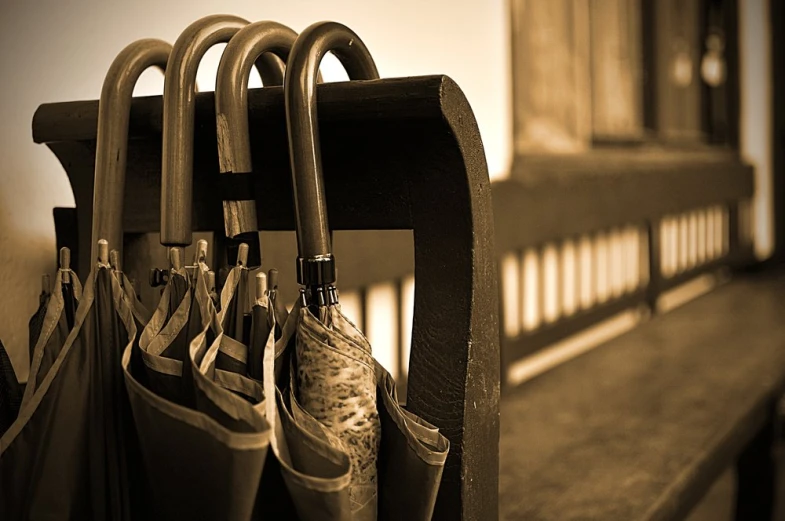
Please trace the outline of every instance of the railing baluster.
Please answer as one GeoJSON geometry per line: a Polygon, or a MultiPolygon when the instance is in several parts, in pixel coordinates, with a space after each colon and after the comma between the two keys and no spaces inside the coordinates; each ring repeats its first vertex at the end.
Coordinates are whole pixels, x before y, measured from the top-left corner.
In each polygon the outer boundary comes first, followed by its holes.
{"type": "Polygon", "coordinates": [[[695,211],[690,211],[688,214],[688,268],[694,268],[697,264],[697,251],[698,247],[697,240],[698,242],[697,234],[697,215],[695,211]]]}
{"type": "Polygon", "coordinates": [[[609,295],[608,286],[609,271],[608,266],[608,256],[606,235],[604,231],[598,231],[594,238],[595,262],[595,289],[597,302],[601,304],[608,300],[609,295]]]}
{"type": "Polygon", "coordinates": [[[594,304],[595,300],[594,288],[593,245],[589,235],[583,235],[580,240],[580,278],[580,308],[584,310],[591,308],[594,304]]]}
{"type": "Polygon", "coordinates": [[[541,285],[542,281],[539,275],[539,257],[535,248],[530,248],[525,251],[523,255],[522,270],[522,275],[524,294],[522,313],[522,329],[525,331],[531,331],[537,328],[541,321],[541,314],[542,290],[541,285]]]}
{"type": "Polygon", "coordinates": [[[576,260],[576,252],[574,240],[568,239],[562,243],[561,258],[561,269],[562,275],[561,279],[562,307],[565,316],[570,316],[578,309],[578,294],[579,266],[576,260]]]}
{"type": "Polygon", "coordinates": [[[504,336],[508,338],[514,338],[518,336],[521,330],[522,304],[523,299],[522,294],[523,290],[521,278],[522,271],[520,265],[520,255],[516,252],[504,254],[500,262],[502,286],[501,288],[503,304],[503,312],[504,336]]]}
{"type": "Polygon", "coordinates": [[[542,272],[542,320],[546,323],[552,323],[558,319],[561,313],[561,309],[559,295],[559,263],[558,250],[554,244],[547,244],[543,249],[540,264],[542,272]]]}
{"type": "Polygon", "coordinates": [[[697,262],[700,266],[706,261],[707,255],[707,244],[706,215],[706,211],[704,208],[697,210],[697,262]]]}
{"type": "Polygon", "coordinates": [[[678,218],[678,262],[677,273],[683,273],[689,268],[689,245],[688,222],[688,218],[686,214],[682,213],[678,218]]]}

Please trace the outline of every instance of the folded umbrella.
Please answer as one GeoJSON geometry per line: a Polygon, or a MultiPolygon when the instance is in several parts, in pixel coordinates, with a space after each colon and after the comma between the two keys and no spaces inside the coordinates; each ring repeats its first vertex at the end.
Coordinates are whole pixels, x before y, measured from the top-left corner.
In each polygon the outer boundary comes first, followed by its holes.
{"type": "MultiPolygon", "coordinates": [[[[259,21],[244,27],[229,43],[224,51],[219,66],[216,84],[215,99],[220,173],[247,176],[252,172],[250,139],[248,123],[247,91],[251,64],[266,56],[276,56],[285,63],[297,35],[290,27],[271,21],[259,21]]],[[[257,265],[254,261],[259,253],[258,230],[255,201],[252,193],[245,193],[245,200],[226,200],[223,204],[226,237],[251,245],[251,266],[257,265]]],[[[282,77],[280,82],[272,83],[264,82],[265,86],[282,84],[282,77]]],[[[261,264],[260,256],[257,264],[261,264]]]]}
{"type": "MultiPolygon", "coordinates": [[[[109,264],[108,242],[102,239],[96,242],[95,257],[98,261],[88,278],[83,295],[75,275],[68,270],[68,250],[61,251],[61,264],[35,351],[26,401],[18,420],[0,441],[1,489],[8,494],[1,502],[8,519],[70,518],[92,520],[130,520],[140,502],[129,499],[138,489],[138,468],[134,466],[134,431],[121,374],[120,355],[134,340],[137,332],[133,311],[116,274],[109,264]],[[54,341],[58,335],[68,335],[60,350],[54,341]]],[[[106,187],[124,181],[125,144],[133,85],[144,70],[153,65],[164,67],[171,46],[159,40],[140,40],[126,47],[113,62],[105,78],[100,101],[95,173],[95,197],[100,200],[94,211],[95,223],[104,224],[113,216],[102,215],[102,203],[111,202],[112,191],[104,198],[106,187]]]]}
{"type": "Polygon", "coordinates": [[[60,267],[55,278],[53,292],[48,300],[36,343],[33,349],[28,380],[22,400],[22,405],[29,402],[37,387],[46,376],[57,358],[67,339],[74,325],[74,315],[82,295],[82,287],[77,276],[70,268],[70,249],[63,247],[60,251],[60,267]]]}
{"type": "MultiPolygon", "coordinates": [[[[262,414],[245,398],[238,396],[212,373],[202,374],[198,366],[221,331],[208,286],[209,272],[205,262],[206,251],[199,246],[193,267],[183,267],[181,248],[191,243],[194,101],[195,75],[200,58],[212,44],[228,41],[247,21],[232,16],[210,16],[196,22],[187,28],[175,43],[165,81],[164,104],[161,243],[170,247],[170,275],[161,303],[144,332],[138,349],[144,358],[144,370],[150,381],[149,387],[141,383],[142,377],[130,364],[135,350],[133,346],[124,353],[123,362],[127,387],[136,423],[143,457],[148,474],[154,512],[160,519],[248,520],[252,513],[269,441],[269,427],[262,414]],[[168,397],[154,388],[151,378],[166,375],[181,380],[180,395],[168,397]],[[178,342],[176,358],[161,356],[174,342],[178,342]]],[[[247,389],[251,399],[261,400],[261,385],[247,389]]],[[[280,65],[276,62],[279,82],[281,76],[280,65]]]]}
{"type": "Polygon", "coordinates": [[[379,370],[365,336],[340,312],[335,281],[335,266],[331,248],[319,147],[315,71],[324,55],[330,51],[342,62],[351,79],[373,80],[378,78],[376,67],[362,40],[344,25],[322,21],[307,28],[298,38],[289,59],[285,84],[285,95],[298,239],[297,281],[303,286],[296,335],[296,377],[292,382],[292,397],[339,441],[332,444],[346,449],[351,461],[351,480],[349,491],[353,519],[430,519],[433,509],[448,448],[447,440],[430,425],[399,407],[390,385],[391,378],[379,370]],[[412,442],[401,444],[401,437],[412,442]]]}
{"type": "Polygon", "coordinates": [[[51,280],[48,274],[42,275],[42,290],[39,296],[39,305],[35,312],[31,317],[28,323],[29,339],[29,364],[32,364],[34,353],[34,349],[38,341],[43,325],[47,307],[51,294],[51,280]]]}
{"type": "Polygon", "coordinates": [[[247,370],[252,323],[252,290],[249,286],[250,271],[247,266],[249,246],[242,242],[238,249],[237,266],[230,271],[221,293],[221,311],[217,314],[223,334],[227,337],[224,341],[224,346],[216,355],[216,367],[222,370],[232,371],[238,374],[247,375],[247,370]]]}
{"type": "MultiPolygon", "coordinates": [[[[285,63],[297,35],[291,28],[272,21],[262,21],[248,25],[235,35],[225,49],[219,65],[215,95],[219,163],[221,173],[248,176],[253,172],[248,117],[247,89],[251,65],[266,55],[274,55],[285,63]]],[[[239,343],[235,347],[238,356],[232,359],[219,352],[216,362],[218,368],[233,368],[237,373],[248,374],[261,382],[262,349],[269,333],[266,297],[263,290],[254,303],[249,277],[249,245],[244,243],[238,248],[238,266],[228,273],[222,294],[220,319],[224,334],[239,343]],[[250,361],[248,351],[252,343],[255,347],[250,361]]],[[[261,253],[258,241],[258,226],[255,201],[252,193],[245,193],[246,200],[227,200],[223,202],[226,237],[247,241],[261,264],[261,253]]]]}
{"type": "Polygon", "coordinates": [[[0,437],[4,433],[16,419],[18,415],[22,397],[22,390],[9,356],[2,342],[0,342],[0,437]]]}
{"type": "MultiPolygon", "coordinates": [[[[88,277],[74,320],[74,326],[42,380],[35,382],[34,390],[23,406],[17,419],[0,439],[0,519],[52,519],[117,520],[130,519],[129,487],[126,470],[125,434],[127,427],[123,423],[119,406],[124,394],[122,383],[112,376],[119,368],[119,356],[122,348],[133,342],[136,332],[131,312],[122,296],[122,292],[108,265],[108,251],[103,247],[98,263],[88,277]]],[[[57,287],[51,301],[58,298],[57,287]]]]}

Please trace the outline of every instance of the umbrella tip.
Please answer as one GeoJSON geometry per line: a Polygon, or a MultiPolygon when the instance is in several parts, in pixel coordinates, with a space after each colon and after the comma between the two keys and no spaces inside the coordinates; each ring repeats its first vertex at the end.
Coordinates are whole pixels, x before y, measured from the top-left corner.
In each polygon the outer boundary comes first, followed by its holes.
{"type": "Polygon", "coordinates": [[[113,248],[109,253],[109,263],[112,268],[117,271],[121,271],[120,264],[119,251],[113,248]]]}
{"type": "Polygon", "coordinates": [[[70,261],[71,257],[70,253],[70,249],[66,247],[61,247],[59,254],[59,261],[60,269],[65,270],[70,269],[70,261]]]}
{"type": "Polygon", "coordinates": [[[268,287],[272,289],[277,289],[278,283],[278,270],[274,268],[268,271],[268,287]]]}
{"type": "Polygon", "coordinates": [[[102,264],[109,264],[109,253],[108,242],[104,239],[98,239],[98,262],[102,264]]]}
{"type": "Polygon", "coordinates": [[[71,282],[70,275],[70,268],[71,260],[70,249],[66,247],[61,247],[59,254],[59,261],[60,269],[62,273],[62,282],[67,284],[71,282]]]}
{"type": "Polygon", "coordinates": [[[169,255],[170,265],[173,270],[180,270],[183,265],[183,250],[178,247],[172,247],[169,251],[169,255]]]}
{"type": "Polygon", "coordinates": [[[237,261],[237,266],[246,266],[248,261],[249,247],[247,243],[241,243],[238,248],[237,261]]]}
{"type": "Polygon", "coordinates": [[[210,270],[207,273],[207,282],[208,290],[212,292],[213,291],[215,291],[216,287],[216,275],[214,271],[210,270]]]}
{"type": "Polygon", "coordinates": [[[256,274],[256,295],[257,299],[261,299],[266,295],[268,286],[267,283],[267,276],[261,271],[256,274]]]}
{"type": "Polygon", "coordinates": [[[206,262],[208,247],[208,242],[204,239],[200,239],[197,243],[195,254],[195,258],[194,265],[198,265],[206,262]]]}

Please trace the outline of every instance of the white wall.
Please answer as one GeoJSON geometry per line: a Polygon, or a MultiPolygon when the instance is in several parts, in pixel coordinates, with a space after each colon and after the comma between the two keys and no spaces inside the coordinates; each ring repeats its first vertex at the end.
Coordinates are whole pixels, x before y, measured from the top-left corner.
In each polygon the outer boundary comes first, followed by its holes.
{"type": "MultiPolygon", "coordinates": [[[[51,208],[75,204],[67,179],[56,158],[45,147],[33,144],[30,131],[33,112],[40,103],[98,98],[104,74],[115,55],[127,44],[138,38],[155,37],[174,42],[183,27],[207,14],[232,13],[253,20],[273,19],[300,31],[312,22],[328,19],[346,23],[362,37],[373,54],[383,78],[443,73],[452,77],[463,88],[475,112],[485,144],[490,173],[494,178],[507,173],[511,144],[508,13],[506,0],[334,0],[329,2],[310,0],[191,0],[187,2],[71,0],[67,1],[3,0],[0,4],[0,61],[3,89],[0,98],[0,301],[0,337],[9,350],[20,378],[27,375],[27,321],[36,306],[41,274],[55,270],[55,247],[51,208]]],[[[221,50],[215,49],[207,55],[197,79],[201,90],[211,90],[221,50]]],[[[136,95],[159,94],[162,88],[161,75],[151,71],[141,76],[136,95]]],[[[333,62],[324,72],[327,80],[344,77],[333,62]]]]}

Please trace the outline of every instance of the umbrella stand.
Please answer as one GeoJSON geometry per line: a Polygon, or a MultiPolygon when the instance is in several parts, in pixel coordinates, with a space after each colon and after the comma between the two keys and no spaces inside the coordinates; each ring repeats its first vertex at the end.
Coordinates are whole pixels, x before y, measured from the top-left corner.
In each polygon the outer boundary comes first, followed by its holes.
{"type": "MultiPolygon", "coordinates": [[[[455,83],[444,75],[319,85],[317,90],[330,228],[340,230],[413,229],[416,288],[412,346],[406,410],[439,427],[451,444],[434,513],[434,520],[478,521],[497,517],[498,485],[499,387],[498,301],[489,179],[479,131],[468,101],[455,83]]],[[[251,90],[248,95],[250,129],[265,139],[253,140],[253,153],[265,158],[265,176],[254,176],[255,193],[265,198],[256,205],[259,224],[264,230],[294,230],[291,178],[283,119],[283,93],[277,89],[251,90]]],[[[47,143],[67,170],[80,216],[89,211],[92,203],[91,180],[96,124],[97,101],[41,105],[34,119],[33,132],[36,142],[47,143]]],[[[135,100],[129,153],[140,160],[128,164],[123,226],[134,233],[155,233],[161,224],[159,210],[149,208],[149,201],[159,196],[157,182],[161,132],[161,97],[135,100]]],[[[193,205],[204,210],[196,213],[195,230],[223,233],[222,191],[231,181],[215,174],[217,162],[215,146],[199,146],[194,152],[193,205]]],[[[213,94],[201,93],[195,95],[198,111],[195,139],[197,143],[214,143],[213,94]]],[[[364,280],[380,281],[399,277],[371,264],[356,268],[364,280]]],[[[91,247],[89,222],[79,221],[79,258],[86,257],[91,247]]],[[[129,272],[130,278],[143,279],[146,273],[129,272]]],[[[342,280],[353,274],[342,271],[342,280]]]]}

